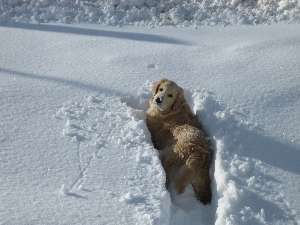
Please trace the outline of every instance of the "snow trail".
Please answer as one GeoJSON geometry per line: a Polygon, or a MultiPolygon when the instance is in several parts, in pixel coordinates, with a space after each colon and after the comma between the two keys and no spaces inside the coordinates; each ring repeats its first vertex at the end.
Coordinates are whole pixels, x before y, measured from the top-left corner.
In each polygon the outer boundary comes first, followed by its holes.
{"type": "Polygon", "coordinates": [[[207,206],[202,205],[195,197],[190,185],[182,195],[176,195],[172,189],[170,194],[165,189],[164,184],[165,176],[156,151],[152,145],[149,133],[144,122],[147,102],[150,97],[149,82],[146,82],[136,96],[109,96],[101,94],[96,96],[88,96],[81,102],[67,103],[57,111],[56,118],[65,120],[65,126],[63,134],[78,144],[78,176],[69,185],[63,184],[60,193],[66,196],[88,199],[89,189],[93,192],[106,191],[121,203],[134,208],[136,220],[145,224],[170,224],[174,225],[213,224],[217,225],[228,224],[238,225],[263,224],[297,224],[296,216],[284,199],[283,193],[272,192],[274,185],[281,185],[276,179],[268,176],[268,164],[256,158],[250,157],[246,154],[248,133],[260,131],[256,126],[248,122],[246,116],[241,113],[229,109],[210,92],[203,90],[195,90],[186,93],[189,103],[211,137],[215,150],[215,161],[212,167],[213,185],[213,200],[211,205],[207,206]],[[119,184],[112,180],[108,173],[114,176],[131,167],[135,168],[128,171],[121,181],[122,188],[112,193],[108,190],[110,186],[119,184]],[[109,165],[111,161],[116,161],[121,168],[109,165]]]}
{"type": "MultiPolygon", "coordinates": [[[[169,194],[171,198],[171,204],[167,210],[164,211],[170,211],[169,225],[180,225],[185,224],[189,225],[204,224],[202,225],[214,224],[216,208],[216,192],[214,189],[213,197],[213,201],[211,205],[205,206],[201,203],[195,198],[194,193],[191,186],[188,186],[186,191],[182,195],[177,195],[172,187],[169,194]]],[[[136,112],[135,116],[138,118],[145,118],[144,112],[147,108],[148,102],[151,96],[151,84],[148,80],[140,89],[137,93],[137,97],[124,97],[123,99],[127,104],[130,107],[136,112]]],[[[150,136],[148,129],[146,128],[145,132],[150,136]]],[[[152,144],[150,139],[148,142],[152,144]]],[[[190,98],[192,96],[186,96],[190,98]]],[[[213,173],[213,167],[212,170],[213,173]]],[[[215,187],[212,188],[215,189],[215,187]]]]}

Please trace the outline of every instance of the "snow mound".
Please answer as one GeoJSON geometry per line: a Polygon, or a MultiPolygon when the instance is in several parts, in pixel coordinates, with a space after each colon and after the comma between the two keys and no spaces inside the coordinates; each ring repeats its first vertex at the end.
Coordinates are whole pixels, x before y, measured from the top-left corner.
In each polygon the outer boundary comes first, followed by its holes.
{"type": "Polygon", "coordinates": [[[35,22],[41,23],[50,22],[75,23],[95,23],[113,25],[121,25],[130,24],[156,26],[165,25],[188,26],[214,25],[219,24],[225,25],[232,24],[267,24],[281,21],[296,22],[300,22],[300,3],[296,0],[253,0],[249,1],[237,0],[219,0],[213,1],[201,0],[169,0],[165,1],[157,0],[84,0],[69,1],[63,0],[58,1],[42,0],[15,0],[11,1],[0,1],[0,21],[35,22]]]}

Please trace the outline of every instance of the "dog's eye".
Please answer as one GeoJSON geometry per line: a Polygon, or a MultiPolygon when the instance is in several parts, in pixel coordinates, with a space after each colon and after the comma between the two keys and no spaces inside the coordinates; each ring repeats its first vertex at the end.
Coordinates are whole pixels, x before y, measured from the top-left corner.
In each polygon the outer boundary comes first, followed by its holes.
{"type": "Polygon", "coordinates": [[[172,98],[174,96],[172,94],[168,94],[168,97],[172,98]]]}
{"type": "Polygon", "coordinates": [[[163,88],[160,88],[159,91],[163,91],[163,88]]]}

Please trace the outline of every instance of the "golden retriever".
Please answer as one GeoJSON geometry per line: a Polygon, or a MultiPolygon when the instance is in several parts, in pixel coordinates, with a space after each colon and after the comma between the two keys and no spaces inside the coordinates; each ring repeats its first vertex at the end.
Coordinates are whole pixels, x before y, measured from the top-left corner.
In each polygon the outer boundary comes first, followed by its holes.
{"type": "Polygon", "coordinates": [[[170,180],[175,183],[175,189],[178,194],[183,193],[187,185],[191,183],[197,198],[204,204],[210,203],[212,198],[211,181],[209,171],[212,160],[212,150],[200,123],[192,112],[184,97],[183,89],[174,82],[166,79],[154,83],[152,89],[152,96],[149,102],[149,107],[146,113],[146,118],[147,126],[151,134],[152,141],[155,148],[159,150],[162,163],[166,173],[166,185],[168,189],[170,180]],[[175,170],[178,171],[173,175],[175,170]]]}

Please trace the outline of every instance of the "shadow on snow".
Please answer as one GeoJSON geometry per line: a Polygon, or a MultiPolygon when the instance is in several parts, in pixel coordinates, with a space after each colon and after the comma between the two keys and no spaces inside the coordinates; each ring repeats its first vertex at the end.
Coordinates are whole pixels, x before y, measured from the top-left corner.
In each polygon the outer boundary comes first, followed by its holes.
{"type": "Polygon", "coordinates": [[[135,32],[126,32],[95,29],[76,27],[68,26],[59,24],[41,24],[19,23],[0,23],[0,27],[8,27],[29,30],[45,31],[49,32],[64,33],[79,35],[83,35],[92,36],[112,38],[120,39],[124,39],[134,41],[147,42],[167,44],[184,45],[193,45],[186,41],[174,38],[161,35],[141,33],[135,32]]]}

